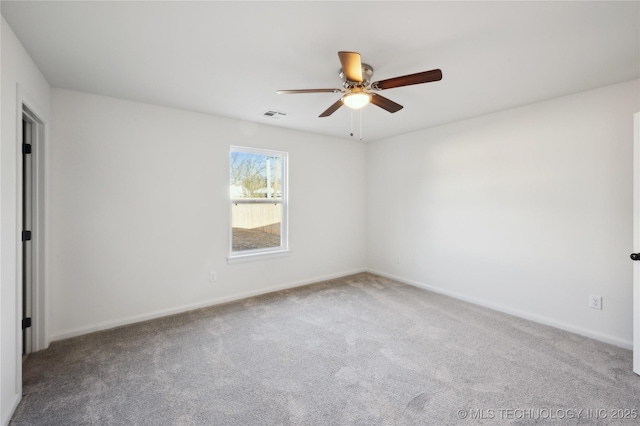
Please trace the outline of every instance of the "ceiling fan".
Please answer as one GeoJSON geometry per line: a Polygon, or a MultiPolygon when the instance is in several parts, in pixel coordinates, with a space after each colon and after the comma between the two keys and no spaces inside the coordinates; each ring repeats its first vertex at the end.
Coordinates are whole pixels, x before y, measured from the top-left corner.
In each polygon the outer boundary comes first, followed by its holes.
{"type": "Polygon", "coordinates": [[[338,54],[342,67],[340,74],[343,89],[310,89],[288,90],[277,90],[278,94],[330,93],[344,93],[342,97],[322,113],[318,117],[328,117],[340,108],[343,104],[352,109],[359,109],[371,103],[391,113],[399,111],[403,106],[374,92],[393,88],[442,80],[442,71],[438,69],[382,80],[370,83],[373,73],[373,69],[370,65],[362,63],[360,53],[341,51],[338,54]]]}

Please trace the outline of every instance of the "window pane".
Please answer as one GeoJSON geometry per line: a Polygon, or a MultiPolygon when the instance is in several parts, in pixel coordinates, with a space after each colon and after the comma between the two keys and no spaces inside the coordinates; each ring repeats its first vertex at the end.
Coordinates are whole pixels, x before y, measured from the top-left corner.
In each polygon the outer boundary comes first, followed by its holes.
{"type": "Polygon", "coordinates": [[[283,160],[281,156],[270,156],[261,154],[242,152],[231,152],[230,162],[231,164],[231,185],[230,190],[232,199],[261,198],[282,198],[282,168],[283,160]]]}
{"type": "Polygon", "coordinates": [[[230,157],[231,245],[230,259],[235,255],[257,255],[288,250],[287,233],[287,153],[263,149],[231,146],[230,157]]]}
{"type": "Polygon", "coordinates": [[[240,203],[232,205],[232,251],[239,251],[279,247],[281,246],[281,226],[282,204],[276,203],[240,203]]]}

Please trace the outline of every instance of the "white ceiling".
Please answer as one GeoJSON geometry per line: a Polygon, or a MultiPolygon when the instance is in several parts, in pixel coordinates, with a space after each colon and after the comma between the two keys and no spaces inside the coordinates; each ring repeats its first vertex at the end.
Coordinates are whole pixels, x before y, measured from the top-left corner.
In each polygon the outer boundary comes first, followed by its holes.
{"type": "MultiPolygon", "coordinates": [[[[363,62],[374,66],[373,81],[439,68],[444,72],[442,81],[387,90],[381,94],[406,107],[393,115],[370,104],[362,112],[364,140],[374,140],[628,80],[640,77],[640,2],[397,2],[342,2],[276,2],[150,1],[128,2],[55,2],[1,1],[2,14],[52,86],[262,123],[349,139],[351,112],[345,106],[326,119],[317,116],[339,98],[339,94],[276,95],[277,89],[340,88],[338,50],[361,52],[363,62]],[[262,117],[267,109],[283,112],[289,115],[278,120],[262,117]]],[[[358,114],[354,114],[356,136],[358,114]]]]}

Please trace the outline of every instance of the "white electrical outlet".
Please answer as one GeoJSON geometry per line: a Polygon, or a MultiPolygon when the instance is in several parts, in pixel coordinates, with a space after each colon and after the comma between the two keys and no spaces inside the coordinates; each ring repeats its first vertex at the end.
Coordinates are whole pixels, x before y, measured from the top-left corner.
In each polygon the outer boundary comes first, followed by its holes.
{"type": "Polygon", "coordinates": [[[394,263],[399,264],[401,263],[401,259],[400,256],[397,256],[396,258],[396,262],[394,263]]]}
{"type": "Polygon", "coordinates": [[[589,307],[595,309],[601,310],[602,308],[602,297],[597,295],[590,295],[589,298],[589,307]]]}
{"type": "Polygon", "coordinates": [[[210,274],[209,281],[212,282],[216,282],[217,280],[217,273],[215,272],[210,272],[210,274]]]}

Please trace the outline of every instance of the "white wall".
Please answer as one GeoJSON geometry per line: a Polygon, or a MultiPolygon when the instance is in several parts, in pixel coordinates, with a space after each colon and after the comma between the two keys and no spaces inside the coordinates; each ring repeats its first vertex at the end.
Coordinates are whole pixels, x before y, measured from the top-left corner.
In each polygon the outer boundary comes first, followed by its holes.
{"type": "Polygon", "coordinates": [[[50,249],[51,331],[53,340],[125,323],[275,289],[365,270],[365,144],[240,121],[64,90],[54,89],[52,93],[52,118],[50,159],[51,221],[50,249]],[[226,261],[229,246],[228,159],[230,145],[257,147],[289,152],[290,199],[289,228],[291,254],[287,257],[230,265],[226,261]],[[217,271],[217,283],[209,283],[209,271],[217,271]]]}
{"type": "Polygon", "coordinates": [[[0,185],[1,197],[0,220],[0,299],[1,312],[0,317],[1,342],[0,357],[0,424],[7,424],[10,417],[21,396],[20,326],[18,320],[17,302],[20,298],[20,290],[17,284],[20,279],[20,272],[16,266],[19,260],[17,251],[18,237],[18,176],[22,172],[18,162],[21,156],[18,146],[18,119],[21,115],[21,111],[18,107],[19,97],[28,102],[46,124],[49,118],[50,98],[50,87],[45,79],[26,52],[3,17],[1,23],[1,106],[0,185]]]}
{"type": "Polygon", "coordinates": [[[629,258],[632,248],[632,115],[639,110],[639,80],[620,84],[401,136],[370,144],[367,150],[367,248],[367,264],[371,270],[440,292],[630,348],[632,343],[632,266],[629,258]],[[587,308],[588,294],[603,296],[603,311],[587,308]]]}

